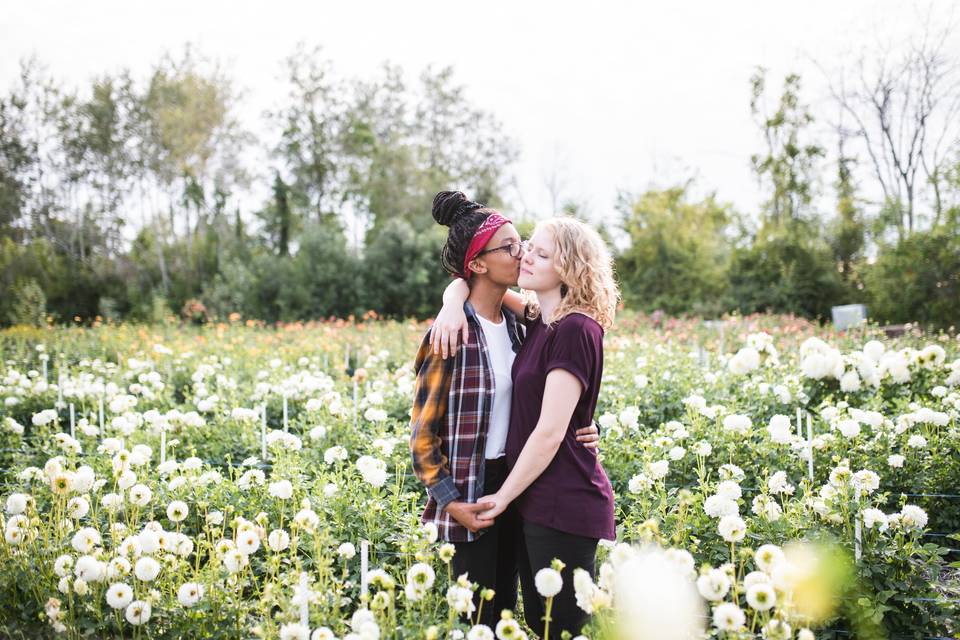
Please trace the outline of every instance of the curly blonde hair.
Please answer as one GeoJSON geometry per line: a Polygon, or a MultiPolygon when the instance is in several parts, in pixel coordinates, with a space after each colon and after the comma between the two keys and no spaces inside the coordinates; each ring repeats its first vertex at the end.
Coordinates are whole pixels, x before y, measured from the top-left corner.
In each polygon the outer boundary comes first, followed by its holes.
{"type": "MultiPolygon", "coordinates": [[[[619,288],[614,278],[612,257],[606,244],[597,232],[586,224],[572,217],[556,217],[539,222],[535,230],[545,230],[550,232],[556,244],[554,258],[556,268],[561,280],[562,299],[550,318],[546,319],[551,324],[574,312],[581,312],[593,318],[606,330],[612,326],[620,295],[619,288]]],[[[532,301],[528,305],[528,315],[535,318],[540,314],[539,305],[532,301]]]]}

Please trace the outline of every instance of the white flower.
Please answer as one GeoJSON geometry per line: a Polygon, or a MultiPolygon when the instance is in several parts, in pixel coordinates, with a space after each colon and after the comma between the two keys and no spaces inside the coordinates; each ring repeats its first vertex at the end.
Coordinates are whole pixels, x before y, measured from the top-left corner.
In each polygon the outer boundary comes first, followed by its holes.
{"type": "Polygon", "coordinates": [[[500,640],[519,640],[521,632],[522,631],[518,622],[513,618],[502,618],[497,624],[495,629],[496,637],[500,640]]]}
{"type": "Polygon", "coordinates": [[[249,564],[248,556],[233,547],[225,551],[223,555],[223,562],[230,573],[235,573],[249,564]]]}
{"type": "Polygon", "coordinates": [[[797,640],[816,640],[815,634],[811,630],[807,628],[803,628],[798,631],[797,636],[797,640]]]}
{"type": "Polygon", "coordinates": [[[151,614],[151,606],[148,601],[138,600],[130,603],[127,607],[125,613],[125,617],[128,622],[133,625],[140,625],[149,621],[151,614]]]}
{"type": "Polygon", "coordinates": [[[188,517],[189,511],[187,504],[182,501],[172,501],[168,506],[166,512],[169,519],[173,522],[181,522],[188,517]]]}
{"type": "Polygon", "coordinates": [[[726,573],[719,569],[712,569],[697,578],[696,585],[699,592],[706,600],[713,601],[719,601],[723,600],[729,590],[731,585],[730,580],[726,573]]]}
{"type": "Polygon", "coordinates": [[[268,489],[269,495],[282,500],[286,500],[291,498],[293,493],[293,488],[291,482],[288,480],[279,480],[281,481],[271,482],[268,489]]]}
{"type": "Polygon", "coordinates": [[[204,596],[204,587],[200,583],[189,582],[182,585],[178,590],[178,600],[181,605],[188,608],[193,606],[204,596]]]}
{"type": "Polygon", "coordinates": [[[353,558],[356,554],[356,547],[351,543],[347,542],[339,545],[337,552],[339,556],[343,558],[348,560],[353,558]]]}
{"type": "Polygon", "coordinates": [[[290,623],[281,625],[279,633],[280,640],[309,640],[309,628],[297,623],[290,623]]]}
{"type": "Polygon", "coordinates": [[[671,460],[676,461],[681,460],[685,456],[686,452],[684,448],[679,446],[675,446],[668,451],[668,456],[671,460]]]}
{"type": "Polygon", "coordinates": [[[719,495],[714,495],[707,498],[704,503],[704,509],[707,515],[714,518],[739,514],[739,509],[738,504],[734,501],[719,495]]]}
{"type": "Polygon", "coordinates": [[[310,640],[337,640],[335,635],[332,630],[327,627],[319,627],[313,631],[310,637],[310,640]]]}
{"type": "Polygon", "coordinates": [[[888,519],[884,512],[875,508],[869,508],[862,511],[864,526],[868,529],[873,529],[875,526],[880,532],[885,531],[888,527],[888,519]]]}
{"type": "Polygon", "coordinates": [[[740,349],[728,362],[728,369],[735,375],[744,375],[756,369],[760,366],[760,353],[754,348],[749,346],[740,349]]]}
{"type": "Polygon", "coordinates": [[[9,515],[15,515],[23,513],[27,506],[28,498],[26,495],[19,493],[15,493],[8,496],[6,503],[6,513],[9,515]]]}
{"type": "Polygon", "coordinates": [[[337,445],[327,449],[324,453],[324,459],[327,465],[331,465],[337,462],[347,461],[348,455],[347,451],[343,446],[337,445]]]}
{"type": "Polygon", "coordinates": [[[748,416],[739,414],[731,414],[726,416],[725,416],[722,423],[725,430],[742,435],[747,433],[751,427],[752,423],[751,419],[748,416]]]}
{"type": "Polygon", "coordinates": [[[386,467],[386,462],[370,456],[364,455],[359,458],[355,464],[365,481],[375,487],[382,487],[387,478],[386,467]]]}
{"type": "Polygon", "coordinates": [[[837,424],[837,428],[843,436],[849,439],[854,438],[860,434],[861,430],[860,424],[856,420],[846,419],[841,421],[837,424]]]}
{"type": "Polygon", "coordinates": [[[78,530],[74,535],[71,542],[74,549],[78,552],[84,554],[90,553],[93,549],[101,543],[101,538],[100,534],[97,530],[90,527],[85,527],[78,530]]]}
{"type": "Polygon", "coordinates": [[[728,542],[737,542],[741,540],[745,537],[746,529],[746,524],[738,515],[728,515],[722,517],[718,524],[718,533],[728,542]]]}
{"type": "Polygon", "coordinates": [[[458,584],[453,584],[448,588],[446,596],[447,603],[456,613],[469,615],[475,610],[475,606],[473,602],[473,591],[458,584]]]}
{"type": "Polygon", "coordinates": [[[236,549],[245,555],[249,556],[256,552],[260,546],[260,539],[255,530],[248,530],[237,533],[236,549]]]}
{"type": "Polygon", "coordinates": [[[742,496],[742,491],[738,483],[731,480],[725,480],[720,482],[715,493],[718,495],[733,501],[737,500],[742,496]]]}
{"type": "Polygon", "coordinates": [[[927,445],[927,441],[925,437],[918,434],[916,434],[909,437],[907,444],[908,447],[915,448],[925,448],[927,445]]]}
{"type": "Polygon", "coordinates": [[[628,488],[631,493],[637,494],[641,493],[652,486],[652,481],[643,473],[641,473],[633,476],[628,483],[628,488]]]}
{"type": "Polygon", "coordinates": [[[129,489],[128,494],[130,502],[136,506],[141,507],[146,506],[150,501],[152,497],[152,491],[145,484],[136,484],[129,489]]]}
{"type": "Polygon", "coordinates": [[[468,631],[466,635],[466,640],[494,640],[494,635],[492,630],[487,625],[481,624],[477,624],[468,631]]]}
{"type": "Polygon", "coordinates": [[[699,456],[705,457],[709,456],[712,452],[712,447],[710,443],[706,441],[702,440],[696,443],[693,448],[694,453],[699,456]]]}
{"type": "Polygon", "coordinates": [[[754,557],[756,563],[759,568],[767,573],[771,572],[778,563],[783,560],[784,555],[780,547],[772,544],[763,544],[756,551],[754,557]]]}
{"type": "Polygon", "coordinates": [[[861,389],[861,380],[856,370],[850,370],[843,375],[840,379],[840,389],[845,393],[855,393],[861,389]]]}
{"type": "Polygon", "coordinates": [[[134,573],[138,579],[145,582],[149,582],[155,579],[161,570],[161,565],[154,559],[150,557],[142,557],[135,562],[134,573]]]}
{"type": "Polygon", "coordinates": [[[852,486],[864,495],[869,495],[879,488],[880,478],[876,473],[870,470],[861,470],[854,473],[852,479],[852,486]]]}
{"type": "Polygon", "coordinates": [[[535,577],[535,585],[537,590],[540,595],[546,598],[553,597],[561,590],[563,582],[559,572],[549,567],[539,569],[535,577]]]}
{"type": "Polygon", "coordinates": [[[760,611],[767,611],[775,605],[776,601],[776,594],[771,584],[758,583],[753,585],[747,589],[746,598],[748,605],[755,610],[760,611]]]}
{"type": "Polygon", "coordinates": [[[782,471],[778,471],[768,478],[767,484],[770,491],[775,494],[780,494],[791,495],[795,492],[795,487],[789,483],[786,472],[782,471]]]}
{"type": "Polygon", "coordinates": [[[647,464],[647,473],[652,480],[661,480],[666,476],[669,470],[669,461],[665,460],[661,460],[653,462],[647,464]]]}
{"type": "Polygon", "coordinates": [[[70,499],[67,504],[67,510],[68,516],[74,519],[80,519],[86,516],[89,511],[89,502],[84,496],[77,496],[70,499]]]}
{"type": "Polygon", "coordinates": [[[408,583],[417,585],[417,587],[423,590],[430,589],[433,585],[435,581],[435,573],[431,566],[421,562],[411,566],[407,573],[407,579],[408,583]]]}
{"type": "Polygon", "coordinates": [[[778,444],[789,444],[792,440],[793,436],[792,431],[792,424],[789,416],[778,414],[772,417],[767,427],[767,431],[772,441],[778,444]]]}
{"type": "Polygon", "coordinates": [[[901,519],[901,523],[907,528],[923,529],[927,524],[928,517],[926,512],[919,506],[907,504],[903,506],[900,513],[901,519]]]}
{"type": "Polygon", "coordinates": [[[106,600],[109,606],[114,609],[123,609],[132,601],[133,593],[131,587],[124,583],[114,583],[108,589],[106,593],[106,600]]]}
{"type": "Polygon", "coordinates": [[[277,552],[283,551],[289,547],[290,537],[286,531],[282,529],[273,529],[267,537],[268,545],[272,551],[277,552]]]}
{"type": "Polygon", "coordinates": [[[736,631],[745,625],[745,615],[741,609],[736,605],[732,603],[723,603],[714,608],[713,617],[713,622],[717,629],[724,631],[736,631]]]}
{"type": "Polygon", "coordinates": [[[74,573],[76,577],[82,580],[86,583],[99,581],[103,576],[106,570],[105,563],[103,563],[92,556],[84,555],[78,559],[74,568],[74,573]]]}
{"type": "Polygon", "coordinates": [[[902,468],[905,461],[905,456],[898,454],[893,454],[887,457],[887,462],[889,466],[895,468],[902,468]]]}

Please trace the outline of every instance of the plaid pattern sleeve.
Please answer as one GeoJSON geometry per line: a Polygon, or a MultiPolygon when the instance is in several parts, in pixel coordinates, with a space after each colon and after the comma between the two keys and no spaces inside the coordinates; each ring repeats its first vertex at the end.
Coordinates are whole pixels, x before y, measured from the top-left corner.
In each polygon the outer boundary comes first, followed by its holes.
{"type": "Polygon", "coordinates": [[[426,333],[418,352],[415,365],[416,377],[413,408],[411,414],[411,429],[410,446],[414,473],[427,488],[429,496],[435,501],[437,511],[441,512],[448,503],[462,498],[451,475],[447,457],[444,453],[441,435],[447,422],[448,399],[452,376],[454,358],[443,359],[434,354],[430,340],[430,332],[426,333]]]}

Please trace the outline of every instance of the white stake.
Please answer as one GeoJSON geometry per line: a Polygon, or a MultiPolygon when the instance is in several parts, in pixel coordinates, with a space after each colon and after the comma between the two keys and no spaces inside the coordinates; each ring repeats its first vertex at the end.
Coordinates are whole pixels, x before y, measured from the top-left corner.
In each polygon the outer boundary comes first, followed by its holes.
{"type": "Polygon", "coordinates": [[[855,549],[855,561],[860,562],[862,555],[862,535],[861,518],[858,513],[855,517],[855,529],[854,533],[855,549]]]}
{"type": "Polygon", "coordinates": [[[44,382],[48,382],[48,373],[47,360],[45,359],[43,360],[42,361],[42,373],[44,381],[44,382]]]}
{"type": "Polygon", "coordinates": [[[300,624],[307,628],[309,619],[308,610],[308,577],[306,572],[300,572],[300,624]]]}
{"type": "Polygon", "coordinates": [[[345,370],[350,368],[349,367],[349,362],[350,346],[348,342],[345,347],[345,351],[344,366],[345,370]]]}
{"type": "Polygon", "coordinates": [[[102,394],[99,399],[99,421],[100,437],[103,438],[105,434],[104,411],[104,399],[102,394]]]}
{"type": "Polygon", "coordinates": [[[160,465],[164,464],[166,460],[166,432],[165,428],[161,430],[160,453],[160,465]]]}
{"type": "Polygon", "coordinates": [[[288,399],[285,392],[282,398],[283,404],[283,426],[284,432],[288,432],[288,399]]]}
{"type": "Polygon", "coordinates": [[[262,404],[261,409],[261,457],[265,462],[268,454],[267,449],[267,436],[266,438],[267,431],[266,408],[266,404],[262,404]]]}
{"type": "Polygon", "coordinates": [[[368,566],[369,542],[366,540],[361,540],[361,596],[365,598],[368,594],[368,584],[367,580],[368,566]]]}
{"type": "Polygon", "coordinates": [[[63,397],[63,375],[62,371],[58,365],[58,384],[57,382],[58,389],[58,393],[57,408],[61,408],[64,406],[63,397]]]}
{"type": "Polygon", "coordinates": [[[69,409],[70,428],[70,432],[71,438],[76,438],[75,430],[75,411],[74,404],[70,402],[69,409]]]}
{"type": "Polygon", "coordinates": [[[808,471],[811,482],[812,483],[814,479],[813,455],[814,448],[813,448],[812,425],[812,418],[808,412],[806,422],[807,430],[808,452],[808,471]]]}
{"type": "Polygon", "coordinates": [[[356,432],[358,425],[358,394],[359,396],[358,385],[356,379],[354,379],[353,384],[353,414],[354,431],[356,432]]]}
{"type": "Polygon", "coordinates": [[[324,361],[323,359],[324,365],[323,363],[324,372],[328,372],[329,370],[329,355],[326,353],[324,353],[324,361]]]}

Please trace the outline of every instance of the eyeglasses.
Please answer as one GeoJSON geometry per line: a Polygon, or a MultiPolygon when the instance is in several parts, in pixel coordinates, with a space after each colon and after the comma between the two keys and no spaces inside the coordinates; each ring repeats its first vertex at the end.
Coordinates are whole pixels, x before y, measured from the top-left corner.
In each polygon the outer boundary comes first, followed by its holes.
{"type": "Polygon", "coordinates": [[[527,249],[528,244],[526,240],[519,242],[515,242],[488,250],[484,250],[478,253],[476,257],[479,257],[483,255],[497,251],[504,250],[513,258],[520,258],[527,249]]]}

